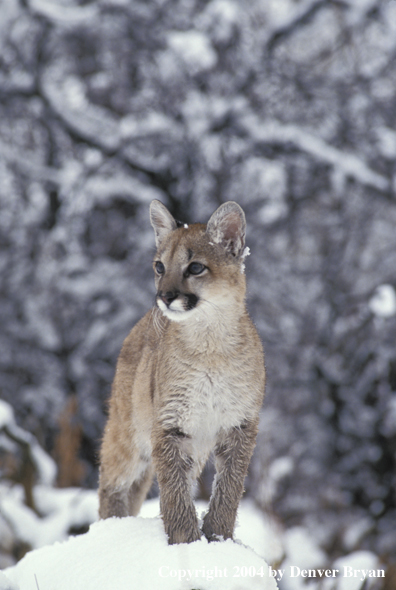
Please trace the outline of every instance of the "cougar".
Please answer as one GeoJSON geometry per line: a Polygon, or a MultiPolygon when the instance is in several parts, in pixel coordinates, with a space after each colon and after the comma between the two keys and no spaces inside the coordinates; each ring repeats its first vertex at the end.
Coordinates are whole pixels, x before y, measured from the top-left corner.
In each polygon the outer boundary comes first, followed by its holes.
{"type": "Polygon", "coordinates": [[[245,307],[246,281],[244,271],[246,222],[244,212],[236,202],[226,202],[215,211],[206,225],[199,223],[188,225],[177,222],[161,202],[155,199],[150,205],[150,219],[154,230],[157,250],[153,262],[156,290],[156,305],[135,326],[125,340],[118,360],[101,451],[99,495],[99,518],[137,515],[156,473],[160,492],[160,510],[169,544],[195,542],[204,534],[209,541],[232,538],[238,505],[244,490],[244,481],[255,444],[264,390],[265,373],[262,343],[245,307]],[[193,483],[200,474],[212,451],[216,470],[209,507],[200,527],[193,501],[193,483]]]}

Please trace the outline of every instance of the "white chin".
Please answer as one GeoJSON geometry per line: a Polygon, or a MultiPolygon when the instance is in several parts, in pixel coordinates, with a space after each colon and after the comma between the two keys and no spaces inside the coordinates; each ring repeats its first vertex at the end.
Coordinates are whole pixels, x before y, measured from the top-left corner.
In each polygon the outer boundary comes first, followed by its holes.
{"type": "Polygon", "coordinates": [[[181,322],[190,318],[194,315],[196,308],[187,311],[185,310],[173,310],[169,308],[159,299],[157,301],[158,308],[162,311],[163,315],[172,321],[181,322]]]}

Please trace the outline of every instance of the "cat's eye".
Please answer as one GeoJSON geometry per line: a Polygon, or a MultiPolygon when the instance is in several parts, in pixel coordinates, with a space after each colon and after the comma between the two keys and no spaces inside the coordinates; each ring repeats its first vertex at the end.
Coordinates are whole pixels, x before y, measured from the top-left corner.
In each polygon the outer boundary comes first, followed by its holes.
{"type": "Polygon", "coordinates": [[[198,275],[202,273],[205,269],[206,267],[202,264],[197,262],[193,262],[189,265],[188,270],[188,272],[193,275],[198,275]]]}
{"type": "Polygon", "coordinates": [[[155,268],[156,272],[160,275],[164,274],[165,270],[165,267],[163,263],[159,261],[158,260],[155,264],[155,268]]]}

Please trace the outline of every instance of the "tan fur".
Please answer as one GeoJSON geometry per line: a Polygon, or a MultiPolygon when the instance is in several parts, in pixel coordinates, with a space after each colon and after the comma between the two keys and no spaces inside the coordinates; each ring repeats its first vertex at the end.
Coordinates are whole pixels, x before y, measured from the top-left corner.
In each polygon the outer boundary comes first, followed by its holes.
{"type": "Polygon", "coordinates": [[[264,393],[264,366],[261,342],[246,310],[245,303],[246,284],[243,269],[245,222],[243,211],[236,203],[225,203],[213,214],[208,223],[177,227],[175,220],[161,203],[154,201],[151,206],[151,221],[155,231],[157,248],[154,265],[158,305],[145,315],[126,338],[118,361],[101,452],[100,485],[100,517],[137,515],[156,471],[160,490],[161,513],[170,543],[193,542],[201,537],[191,493],[193,481],[198,478],[212,450],[215,458],[216,476],[208,512],[203,521],[202,531],[209,540],[232,537],[238,504],[243,492],[243,484],[255,443],[259,413],[264,393]]]}

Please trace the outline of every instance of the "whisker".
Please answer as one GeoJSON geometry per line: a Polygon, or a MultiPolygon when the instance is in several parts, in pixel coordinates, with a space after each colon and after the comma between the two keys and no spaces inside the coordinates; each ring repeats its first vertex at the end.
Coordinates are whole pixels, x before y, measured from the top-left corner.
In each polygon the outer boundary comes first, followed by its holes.
{"type": "Polygon", "coordinates": [[[153,326],[158,337],[160,338],[162,334],[164,326],[163,320],[164,320],[163,316],[160,310],[156,307],[152,309],[151,318],[152,316],[153,326]]]}

